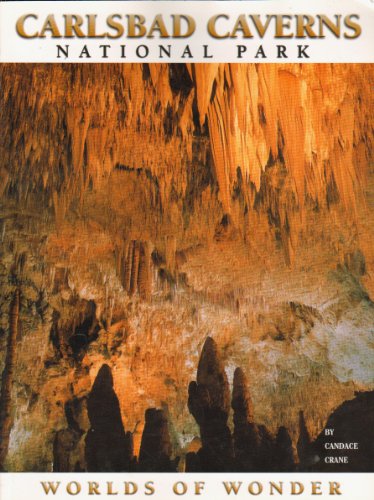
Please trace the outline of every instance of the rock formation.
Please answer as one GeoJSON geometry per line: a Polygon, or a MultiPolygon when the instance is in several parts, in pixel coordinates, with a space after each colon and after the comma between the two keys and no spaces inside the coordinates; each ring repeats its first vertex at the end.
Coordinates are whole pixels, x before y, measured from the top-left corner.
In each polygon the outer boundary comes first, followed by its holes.
{"type": "Polygon", "coordinates": [[[274,459],[275,465],[274,467],[276,471],[283,472],[293,472],[295,469],[295,462],[292,441],[288,431],[285,427],[281,426],[278,431],[276,438],[275,447],[275,455],[274,459]]]}
{"type": "MultiPolygon", "coordinates": [[[[371,108],[373,69],[371,65],[258,64],[156,64],[0,65],[1,104],[0,109],[0,370],[2,377],[2,468],[11,471],[86,469],[85,444],[98,422],[89,400],[110,398],[116,436],[125,444],[123,454],[97,458],[87,455],[91,470],[106,467],[132,468],[140,453],[146,410],[166,408],[172,457],[188,454],[187,468],[199,469],[196,437],[201,433],[202,449],[224,447],[226,467],[235,467],[235,449],[249,468],[251,459],[240,446],[239,436],[253,428],[253,439],[262,443],[264,465],[270,453],[293,466],[289,434],[296,463],[299,432],[299,411],[303,409],[311,443],[321,434],[330,415],[357,392],[374,390],[372,328],[374,321],[374,176],[372,167],[373,119],[371,108]],[[205,348],[214,361],[214,376],[206,372],[206,358],[190,391],[190,415],[186,394],[189,382],[195,379],[201,348],[207,337],[213,337],[216,347],[205,348]],[[237,373],[233,402],[235,422],[230,419],[230,387],[237,366],[248,379],[251,403],[237,373]],[[16,288],[21,290],[17,329],[10,313],[16,288]],[[104,364],[110,368],[113,385],[108,377],[98,374],[104,364]],[[210,436],[206,418],[223,437],[210,436]],[[123,428],[132,432],[130,443],[123,428]],[[214,407],[220,418],[208,413],[214,407]]],[[[108,431],[99,425],[102,437],[108,431]]]]}
{"type": "Polygon", "coordinates": [[[305,420],[303,411],[299,411],[299,434],[295,451],[290,434],[284,426],[280,426],[274,437],[264,425],[255,422],[246,376],[240,368],[235,369],[232,393],[233,422],[234,426],[233,433],[226,425],[230,408],[226,405],[228,386],[222,363],[214,340],[208,337],[203,347],[198,367],[197,383],[192,381],[189,387],[188,407],[199,425],[202,445],[195,451],[189,451],[186,456],[186,472],[222,472],[232,470],[239,472],[292,472],[296,470],[300,472],[357,471],[373,471],[373,461],[374,451],[372,437],[374,392],[357,393],[355,398],[345,402],[335,411],[329,417],[325,428],[314,442],[311,438],[305,420]]]}
{"type": "Polygon", "coordinates": [[[222,364],[218,354],[216,344],[212,338],[208,337],[204,344],[198,366],[196,382],[191,382],[189,386],[188,408],[199,426],[202,446],[198,453],[198,457],[200,465],[199,469],[204,472],[225,471],[233,470],[233,454],[231,434],[227,424],[229,410],[230,406],[228,381],[222,364]]]}
{"type": "Polygon", "coordinates": [[[255,471],[259,465],[258,460],[260,445],[260,436],[258,427],[254,422],[253,404],[250,397],[247,380],[245,375],[241,368],[237,368],[234,373],[232,401],[234,429],[233,436],[234,442],[235,464],[235,470],[240,471],[255,471]]]}
{"type": "Polygon", "coordinates": [[[345,402],[336,409],[328,419],[325,427],[316,440],[313,445],[313,449],[316,456],[316,463],[312,469],[321,472],[372,472],[374,461],[374,391],[369,392],[357,393],[355,398],[345,402]],[[326,457],[342,458],[346,457],[345,461],[326,461],[326,457]],[[326,448],[327,443],[335,444],[340,443],[344,445],[340,448],[330,446],[326,448]],[[333,429],[335,434],[328,436],[326,435],[326,429],[333,429]],[[347,449],[343,446],[348,444],[353,446],[347,449]]]}
{"type": "Polygon", "coordinates": [[[144,472],[176,472],[177,461],[171,461],[172,447],[169,434],[167,418],[164,414],[163,410],[159,410],[153,408],[146,410],[145,419],[145,424],[140,449],[138,470],[144,472]]]}
{"type": "Polygon", "coordinates": [[[292,471],[294,467],[292,441],[285,427],[280,427],[275,440],[264,425],[258,425],[254,420],[252,403],[249,392],[247,379],[241,368],[237,368],[234,373],[231,407],[234,411],[233,419],[234,429],[232,435],[227,425],[227,421],[229,413],[228,398],[228,382],[214,340],[209,337],[205,341],[198,366],[197,381],[190,384],[188,406],[200,428],[201,448],[195,453],[190,452],[187,456],[186,470],[190,472],[204,471],[205,472],[234,470],[238,472],[271,471],[292,471]]]}
{"type": "Polygon", "coordinates": [[[13,423],[13,414],[12,389],[15,373],[16,351],[16,347],[18,328],[20,301],[20,289],[15,289],[10,306],[9,317],[9,332],[6,350],[5,367],[2,376],[2,381],[0,399],[0,470],[3,470],[5,459],[8,451],[10,434],[13,423]]]}
{"type": "Polygon", "coordinates": [[[299,435],[297,443],[297,451],[299,459],[299,471],[309,471],[314,462],[315,458],[313,451],[312,443],[307,426],[305,420],[303,411],[299,411],[299,435]]]}
{"type": "Polygon", "coordinates": [[[92,389],[88,398],[87,405],[88,415],[91,426],[86,437],[86,456],[87,470],[94,472],[119,472],[129,470],[132,457],[131,435],[125,433],[122,421],[118,399],[113,389],[113,380],[111,371],[108,365],[104,364],[99,371],[92,389]]]}

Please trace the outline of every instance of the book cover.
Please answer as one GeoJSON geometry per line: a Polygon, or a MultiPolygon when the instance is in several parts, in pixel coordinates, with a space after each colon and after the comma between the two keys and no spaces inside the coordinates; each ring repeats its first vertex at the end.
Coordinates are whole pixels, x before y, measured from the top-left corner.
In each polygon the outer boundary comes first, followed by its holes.
{"type": "Polygon", "coordinates": [[[373,4],[369,1],[273,1],[9,2],[0,3],[0,126],[0,373],[0,498],[5,500],[109,496],[140,498],[222,498],[341,496],[346,500],[370,499],[374,488],[374,337],[373,4]]]}

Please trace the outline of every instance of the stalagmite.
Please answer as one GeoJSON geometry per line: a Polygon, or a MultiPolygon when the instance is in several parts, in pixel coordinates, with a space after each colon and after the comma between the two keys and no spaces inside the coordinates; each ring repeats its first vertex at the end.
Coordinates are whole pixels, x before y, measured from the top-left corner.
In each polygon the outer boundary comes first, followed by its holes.
{"type": "Polygon", "coordinates": [[[119,472],[129,470],[132,457],[132,449],[130,435],[126,434],[122,422],[118,399],[113,388],[113,379],[109,366],[104,364],[100,369],[88,399],[88,415],[91,423],[91,427],[86,436],[86,455],[87,471],[96,472],[119,472]]]}
{"type": "Polygon", "coordinates": [[[287,430],[283,425],[278,430],[276,438],[275,449],[275,455],[274,460],[276,464],[274,469],[281,472],[290,472],[294,470],[295,464],[293,453],[293,449],[292,442],[291,438],[287,430]]]}
{"type": "Polygon", "coordinates": [[[176,464],[171,460],[172,448],[169,434],[167,418],[162,410],[151,408],[146,411],[145,418],[145,426],[143,432],[140,450],[138,470],[142,472],[171,472],[176,470],[176,464]]]}
{"type": "Polygon", "coordinates": [[[200,427],[202,446],[197,455],[200,461],[200,470],[208,472],[215,471],[228,471],[233,469],[233,452],[231,434],[227,424],[228,415],[230,406],[228,381],[219,356],[216,343],[212,338],[208,337],[205,342],[200,357],[197,374],[197,381],[190,383],[189,390],[188,407],[200,427]]]}
{"type": "Polygon", "coordinates": [[[233,422],[234,420],[234,430],[233,435],[235,459],[235,470],[242,471],[252,471],[257,470],[260,451],[260,435],[257,426],[254,422],[253,409],[253,405],[249,393],[247,380],[243,371],[238,367],[234,373],[232,400],[231,404],[234,411],[233,422]]]}
{"type": "Polygon", "coordinates": [[[253,423],[254,419],[253,412],[253,403],[252,403],[248,388],[248,384],[246,376],[241,368],[237,368],[234,373],[233,387],[232,400],[231,404],[234,411],[234,423],[238,424],[253,423]]]}
{"type": "Polygon", "coordinates": [[[0,399],[0,470],[3,470],[5,466],[4,462],[7,454],[11,429],[13,424],[14,408],[12,402],[12,393],[15,371],[16,353],[16,344],[18,332],[18,328],[20,305],[20,290],[16,289],[13,294],[9,312],[9,333],[7,343],[7,347],[5,363],[5,367],[2,376],[2,381],[0,399]]]}
{"type": "Polygon", "coordinates": [[[299,415],[299,435],[297,443],[297,450],[299,461],[299,470],[304,471],[308,471],[313,463],[313,451],[311,445],[311,440],[308,429],[305,422],[304,412],[300,410],[299,415]]]}

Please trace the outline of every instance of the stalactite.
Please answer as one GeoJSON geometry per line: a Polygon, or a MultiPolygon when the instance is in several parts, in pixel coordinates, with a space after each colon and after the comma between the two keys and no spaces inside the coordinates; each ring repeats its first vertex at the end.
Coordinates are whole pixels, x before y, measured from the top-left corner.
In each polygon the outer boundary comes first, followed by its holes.
{"type": "Polygon", "coordinates": [[[130,289],[129,292],[131,296],[137,292],[138,284],[139,267],[140,257],[140,242],[136,241],[134,243],[133,255],[131,271],[130,289]]]}
{"type": "MultiPolygon", "coordinates": [[[[144,81],[144,66],[135,64],[130,67],[90,65],[73,69],[57,65],[46,69],[24,65],[24,71],[18,73],[6,64],[0,70],[4,91],[4,104],[0,117],[5,139],[0,156],[4,165],[0,168],[7,187],[3,191],[8,194],[17,186],[17,195],[31,197],[41,189],[54,207],[57,226],[61,227],[75,202],[84,203],[87,191],[100,190],[114,177],[113,171],[117,168],[126,172],[144,172],[153,183],[154,197],[172,219],[175,199],[184,200],[188,195],[188,173],[191,163],[206,163],[206,153],[202,138],[208,132],[211,167],[219,189],[217,196],[224,214],[230,214],[235,227],[242,223],[236,202],[237,172],[239,167],[242,176],[241,193],[250,218],[255,206],[253,195],[269,185],[268,169],[276,162],[283,165],[282,201],[273,200],[273,193],[265,199],[262,208],[265,214],[277,203],[281,223],[280,232],[286,262],[290,267],[294,264],[300,230],[309,202],[321,208],[332,202],[327,180],[334,180],[337,201],[351,221],[357,219],[357,205],[362,196],[368,172],[367,166],[372,140],[369,110],[371,69],[365,65],[301,65],[209,64],[187,65],[184,75],[190,80],[186,88],[174,84],[175,75],[168,65],[146,65],[150,78],[144,81]],[[9,115],[8,110],[16,107],[35,125],[25,131],[18,121],[20,115],[9,115]],[[31,82],[34,92],[32,99],[25,96],[22,89],[31,82]],[[45,94],[45,85],[52,87],[58,80],[59,88],[45,94]]],[[[260,229],[252,227],[254,234],[260,229]]]]}
{"type": "Polygon", "coordinates": [[[151,259],[151,251],[149,242],[142,242],[140,246],[139,272],[138,275],[138,284],[139,294],[142,299],[149,300],[151,295],[152,289],[152,282],[151,259]]]}
{"type": "Polygon", "coordinates": [[[134,243],[131,241],[128,245],[124,265],[124,286],[125,290],[129,293],[130,291],[131,283],[132,267],[133,259],[134,243]]]}

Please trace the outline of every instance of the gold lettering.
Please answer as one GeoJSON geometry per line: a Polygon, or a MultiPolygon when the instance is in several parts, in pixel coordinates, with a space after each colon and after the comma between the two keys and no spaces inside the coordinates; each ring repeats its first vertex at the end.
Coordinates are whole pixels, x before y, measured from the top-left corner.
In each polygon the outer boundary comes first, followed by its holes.
{"type": "Polygon", "coordinates": [[[181,481],[176,483],[173,486],[173,492],[177,495],[184,495],[187,491],[187,484],[181,481]],[[181,485],[182,486],[182,490],[180,490],[179,486],[181,485]]]}
{"type": "Polygon", "coordinates": [[[263,25],[259,15],[252,15],[251,17],[253,22],[260,37],[261,39],[264,36],[267,30],[271,20],[274,16],[272,15],[267,15],[265,24],[263,25]]]}
{"type": "Polygon", "coordinates": [[[57,25],[53,14],[49,14],[51,15],[48,15],[44,23],[41,31],[39,35],[40,38],[44,38],[46,37],[45,32],[49,30],[52,34],[52,38],[60,38],[62,37],[59,30],[57,25]]]}
{"type": "Polygon", "coordinates": [[[132,495],[137,493],[138,489],[138,487],[136,483],[132,482],[125,482],[125,494],[128,495],[132,495]]]}
{"type": "Polygon", "coordinates": [[[219,35],[216,30],[216,23],[219,18],[222,18],[229,19],[229,16],[225,14],[218,14],[218,15],[211,17],[208,22],[208,32],[212,37],[220,39],[224,38],[228,38],[230,34],[231,33],[227,32],[223,35],[219,35]]]}
{"type": "Polygon", "coordinates": [[[144,25],[145,21],[145,17],[141,15],[132,15],[132,14],[127,16],[128,18],[128,37],[133,38],[140,38],[146,35],[146,29],[144,25]]]}
{"type": "Polygon", "coordinates": [[[89,490],[89,495],[98,495],[102,494],[99,492],[99,484],[96,482],[88,482],[89,490]]]}
{"type": "Polygon", "coordinates": [[[228,495],[232,493],[230,492],[233,491],[235,495],[237,495],[242,484],[242,482],[235,483],[231,482],[230,483],[224,482],[223,483],[225,488],[228,495]]]}
{"type": "Polygon", "coordinates": [[[120,38],[124,33],[124,29],[123,25],[115,20],[116,18],[121,19],[121,16],[118,14],[115,14],[108,16],[106,22],[109,27],[114,29],[115,30],[115,34],[111,34],[109,33],[107,34],[109,38],[120,38]]]}
{"type": "Polygon", "coordinates": [[[86,36],[80,28],[80,27],[83,23],[83,20],[81,16],[77,15],[64,15],[65,21],[65,37],[68,38],[72,38],[76,36],[80,38],[84,38],[86,36]]]}
{"type": "Polygon", "coordinates": [[[312,495],[322,495],[321,488],[321,482],[312,482],[312,495]]]}
{"type": "Polygon", "coordinates": [[[149,496],[154,494],[155,492],[154,484],[153,481],[149,481],[145,483],[145,495],[147,495],[149,496]]]}
{"type": "Polygon", "coordinates": [[[319,18],[319,37],[321,38],[325,38],[324,30],[324,26],[327,27],[338,39],[340,36],[340,27],[341,15],[337,15],[335,16],[336,20],[335,24],[325,15],[320,15],[316,17],[319,18]]]}
{"type": "Polygon", "coordinates": [[[304,489],[304,487],[302,483],[296,482],[291,482],[291,495],[299,495],[303,493],[304,489]]]}
{"type": "Polygon", "coordinates": [[[275,38],[289,38],[293,37],[293,33],[287,34],[284,33],[284,29],[289,29],[290,27],[290,21],[293,17],[289,15],[276,15],[276,27],[275,38]]]}
{"type": "Polygon", "coordinates": [[[178,38],[186,38],[192,35],[195,31],[196,27],[196,23],[194,19],[190,16],[188,15],[173,15],[173,37],[178,38]],[[181,24],[181,20],[182,20],[186,21],[187,25],[187,30],[186,32],[182,34],[181,24]]]}
{"type": "Polygon", "coordinates": [[[279,482],[278,484],[271,482],[270,483],[270,495],[274,495],[274,490],[278,493],[282,495],[283,493],[283,482],[279,482]]]}
{"type": "Polygon", "coordinates": [[[352,35],[348,35],[347,33],[344,33],[344,37],[349,39],[353,39],[356,38],[361,35],[362,31],[361,26],[351,20],[354,18],[359,20],[359,16],[355,14],[351,14],[351,15],[345,17],[344,19],[344,23],[346,27],[354,31],[352,35]]]}
{"type": "Polygon", "coordinates": [[[206,482],[195,482],[195,495],[201,495],[201,491],[204,489],[205,483],[206,482]]]}
{"type": "Polygon", "coordinates": [[[81,490],[81,484],[75,481],[73,481],[68,483],[66,489],[68,494],[71,495],[77,495],[79,494],[81,490]],[[73,490],[73,485],[75,490],[74,492],[73,490]]]}
{"type": "Polygon", "coordinates": [[[96,21],[97,15],[95,14],[88,14],[86,16],[88,20],[88,35],[87,33],[88,38],[103,38],[108,35],[107,34],[107,33],[100,34],[96,34],[96,21]]]}
{"type": "Polygon", "coordinates": [[[240,15],[237,20],[231,33],[230,38],[235,38],[237,37],[236,33],[240,30],[243,34],[243,38],[252,38],[253,36],[249,28],[245,15],[240,15]]]}
{"type": "Polygon", "coordinates": [[[251,482],[248,487],[248,490],[250,494],[254,495],[258,495],[262,493],[263,489],[262,483],[255,481],[256,482],[251,482]],[[256,491],[254,488],[256,484],[256,491]]]}
{"type": "Polygon", "coordinates": [[[336,482],[330,482],[329,485],[330,485],[330,489],[329,494],[332,495],[336,494],[338,495],[342,495],[341,491],[340,490],[341,486],[340,483],[336,482]]]}
{"type": "Polygon", "coordinates": [[[147,38],[154,38],[154,34],[153,36],[154,31],[158,31],[160,34],[160,38],[165,38],[169,37],[169,35],[164,22],[163,18],[161,14],[157,15],[156,15],[152,23],[148,33],[147,38]]]}
{"type": "Polygon", "coordinates": [[[312,26],[314,25],[315,20],[313,16],[307,15],[297,15],[297,32],[296,37],[299,38],[306,38],[307,36],[310,38],[316,38],[317,34],[312,30],[312,26]]]}
{"type": "Polygon", "coordinates": [[[33,33],[35,34],[30,35],[26,34],[24,25],[26,20],[26,19],[30,18],[39,19],[37,18],[39,17],[34,14],[27,14],[22,16],[17,20],[16,25],[16,30],[19,36],[23,38],[35,38],[38,36],[38,32],[33,33]]]}
{"type": "Polygon", "coordinates": [[[117,491],[113,491],[113,482],[107,482],[107,495],[114,495],[112,496],[118,495],[118,492],[117,491]]]}
{"type": "Polygon", "coordinates": [[[60,486],[60,482],[55,482],[57,483],[51,482],[41,482],[42,485],[45,493],[47,496],[51,490],[52,492],[52,494],[55,495],[57,491],[59,486],[60,486]]]}

